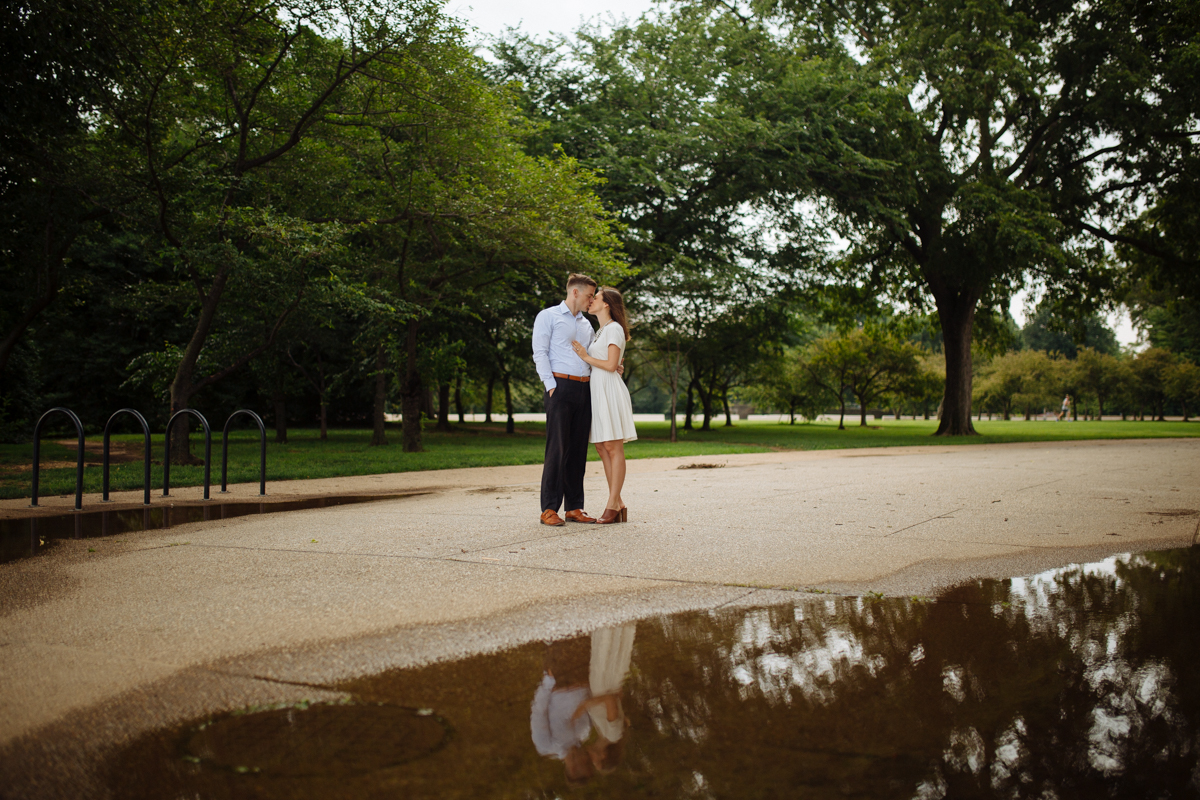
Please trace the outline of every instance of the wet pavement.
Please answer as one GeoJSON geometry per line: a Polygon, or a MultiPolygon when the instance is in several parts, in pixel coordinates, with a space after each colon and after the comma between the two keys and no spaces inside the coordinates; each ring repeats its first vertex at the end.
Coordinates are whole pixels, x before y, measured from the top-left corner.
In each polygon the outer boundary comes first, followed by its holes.
{"type": "Polygon", "coordinates": [[[333,507],[394,499],[422,494],[418,492],[401,495],[329,496],[270,502],[211,502],[198,505],[154,505],[137,508],[104,509],[0,520],[0,563],[45,553],[59,539],[89,539],[155,530],[162,530],[191,523],[231,519],[244,516],[333,507]]]}
{"type": "Polygon", "coordinates": [[[983,798],[1200,797],[1200,564],[1200,547],[1110,558],[1015,579],[973,581],[935,597],[803,597],[789,603],[678,613],[425,668],[394,670],[322,688],[346,694],[339,702],[289,704],[200,720],[148,734],[106,759],[105,784],[113,797],[271,798],[476,797],[983,798]]]}
{"type": "MultiPolygon", "coordinates": [[[[110,768],[120,754],[152,741],[203,772],[195,779],[210,788],[230,776],[303,782],[322,778],[279,775],[270,751],[242,760],[243,742],[267,742],[270,730],[378,730],[393,722],[412,745],[363,755],[369,774],[421,770],[454,752],[459,759],[492,758],[485,750],[453,750],[473,723],[515,733],[487,714],[470,663],[504,653],[514,677],[489,683],[518,724],[530,727],[530,706],[551,661],[578,678],[594,631],[635,625],[631,674],[658,668],[644,651],[656,625],[683,632],[705,620],[762,608],[784,637],[789,612],[803,638],[761,663],[781,665],[821,648],[805,632],[820,608],[856,675],[874,675],[858,653],[883,655],[893,676],[907,645],[896,627],[924,619],[923,650],[951,647],[930,631],[951,631],[977,604],[951,601],[950,587],[1041,574],[1073,564],[1194,545],[1200,532],[1200,441],[1159,440],[723,455],[718,469],[687,469],[697,458],[633,461],[627,486],[628,525],[548,527],[537,525],[538,465],[271,484],[271,503],[321,496],[401,495],[379,502],[211,519],[94,538],[50,538],[50,549],[0,566],[0,796],[29,798],[137,796],[110,768]],[[358,684],[430,664],[463,671],[458,688],[418,695],[362,689],[358,684]],[[198,737],[198,727],[252,707],[276,707],[252,736],[234,722],[198,737]],[[355,726],[355,708],[380,707],[369,725],[355,726]],[[547,644],[565,640],[577,656],[549,655],[547,644]],[[435,743],[429,716],[449,734],[435,743]],[[893,654],[877,649],[896,637],[893,654]]],[[[628,747],[563,750],[562,727],[539,746],[564,758],[542,758],[528,733],[529,748],[498,750],[492,773],[523,776],[510,795],[561,795],[571,752],[571,791],[604,794],[594,776],[581,784],[579,769],[611,777],[632,764],[652,763],[647,732],[678,718],[679,730],[714,731],[729,750],[663,750],[684,765],[665,783],[643,771],[612,795],[657,785],[667,795],[720,796],[731,784],[704,764],[731,764],[738,742],[759,732],[719,726],[741,712],[717,695],[667,707],[612,712],[630,724],[627,741],[604,717],[592,721],[628,747]],[[686,722],[703,707],[725,710],[705,729],[686,722]]],[[[927,675],[915,667],[907,678],[851,684],[854,702],[832,717],[798,694],[777,707],[760,698],[748,712],[767,721],[793,705],[824,721],[841,753],[876,753],[883,743],[843,740],[837,721],[857,714],[899,737],[886,712],[910,679],[930,704],[937,686],[961,686],[963,708],[972,707],[970,672],[927,675]]],[[[956,727],[945,720],[886,757],[904,766],[899,778],[872,760],[881,782],[845,791],[884,793],[916,776],[914,762],[959,748],[966,764],[997,763],[1002,723],[983,716],[956,727]]],[[[656,693],[693,681],[716,681],[722,656],[707,656],[696,638],[670,658],[702,670],[658,678],[656,693]]],[[[748,771],[785,782],[773,761],[815,760],[821,734],[782,745],[757,740],[762,764],[748,771]]],[[[1065,657],[1089,624],[1082,613],[1029,640],[1065,657]]],[[[947,756],[919,775],[936,797],[940,781],[969,797],[947,756]]],[[[1045,666],[1012,691],[1031,695],[1060,673],[1045,666]]],[[[826,789],[856,772],[833,763],[814,784],[826,789]]],[[[231,501],[256,504],[257,484],[232,487],[231,501]]],[[[38,519],[69,511],[70,498],[49,498],[38,519]]],[[[587,496],[602,497],[603,476],[590,466],[587,496]]],[[[198,506],[198,488],[173,500],[176,506],[198,506]]],[[[1121,646],[1121,622],[1114,623],[1104,649],[1121,646]]],[[[14,502],[4,501],[0,516],[29,515],[14,502]]],[[[455,790],[433,775],[420,779],[452,796],[455,790]]],[[[1174,627],[1184,643],[1195,639],[1185,620],[1174,627]]],[[[727,634],[713,633],[714,648],[734,647],[727,634]]],[[[564,707],[562,696],[547,688],[548,706],[564,707]]],[[[144,515],[135,492],[117,501],[131,506],[144,515]]],[[[319,763],[310,742],[303,761],[319,763]]],[[[1101,680],[1101,695],[1120,688],[1101,680]]]]}

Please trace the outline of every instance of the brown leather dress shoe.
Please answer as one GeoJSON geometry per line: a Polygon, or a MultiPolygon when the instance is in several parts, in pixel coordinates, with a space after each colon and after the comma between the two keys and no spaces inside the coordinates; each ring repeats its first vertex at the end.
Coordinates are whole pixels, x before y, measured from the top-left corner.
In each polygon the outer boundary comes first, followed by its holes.
{"type": "Polygon", "coordinates": [[[548,509],[543,511],[540,517],[540,524],[554,526],[561,526],[565,525],[565,521],[557,514],[555,510],[548,509]]]}
{"type": "Polygon", "coordinates": [[[567,521],[579,523],[587,523],[591,524],[596,523],[596,519],[587,515],[582,509],[577,509],[566,512],[565,517],[567,521]]]}

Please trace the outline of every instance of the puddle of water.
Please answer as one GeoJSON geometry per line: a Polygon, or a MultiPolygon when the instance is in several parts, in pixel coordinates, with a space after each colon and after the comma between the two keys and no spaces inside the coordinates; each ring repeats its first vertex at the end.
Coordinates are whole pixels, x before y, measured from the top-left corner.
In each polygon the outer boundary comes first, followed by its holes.
{"type": "MultiPolygon", "coordinates": [[[[866,798],[1169,798],[1200,797],[1200,547],[1116,557],[1021,578],[965,584],[935,598],[803,598],[785,605],[729,608],[659,617],[574,638],[414,669],[392,671],[339,685],[359,703],[429,709],[454,729],[437,747],[414,748],[408,723],[366,720],[375,747],[414,757],[350,768],[338,758],[327,772],[240,774],[191,752],[202,721],[144,736],[108,762],[108,785],[115,797],[276,798],[473,797],[866,798]]],[[[264,725],[245,749],[266,748],[273,758],[298,764],[341,751],[316,722],[300,724],[306,711],[264,725]]]]}
{"type": "Polygon", "coordinates": [[[239,774],[258,774],[286,778],[350,776],[397,766],[428,755],[440,748],[448,738],[448,726],[428,711],[380,704],[330,703],[298,703],[227,716],[199,727],[184,745],[186,761],[239,774]]]}
{"type": "Polygon", "coordinates": [[[167,528],[190,523],[235,518],[241,516],[330,507],[410,497],[414,494],[395,494],[391,495],[329,496],[282,502],[242,502],[210,503],[199,505],[162,505],[120,510],[97,510],[13,520],[0,520],[0,563],[36,555],[53,545],[54,540],[92,538],[167,528]]]}

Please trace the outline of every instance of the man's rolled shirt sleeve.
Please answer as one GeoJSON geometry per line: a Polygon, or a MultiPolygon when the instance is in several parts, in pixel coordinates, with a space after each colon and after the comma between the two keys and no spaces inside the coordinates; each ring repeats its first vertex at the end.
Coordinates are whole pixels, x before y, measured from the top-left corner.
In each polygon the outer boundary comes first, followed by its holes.
{"type": "Polygon", "coordinates": [[[552,331],[552,324],[548,310],[538,313],[533,327],[532,342],[533,356],[537,372],[547,391],[555,389],[557,385],[551,366],[549,353],[552,331]]]}
{"type": "Polygon", "coordinates": [[[553,740],[549,718],[549,711],[551,694],[556,682],[554,678],[547,673],[536,691],[531,708],[531,732],[533,742],[538,753],[544,756],[559,755],[558,751],[553,740]]]}

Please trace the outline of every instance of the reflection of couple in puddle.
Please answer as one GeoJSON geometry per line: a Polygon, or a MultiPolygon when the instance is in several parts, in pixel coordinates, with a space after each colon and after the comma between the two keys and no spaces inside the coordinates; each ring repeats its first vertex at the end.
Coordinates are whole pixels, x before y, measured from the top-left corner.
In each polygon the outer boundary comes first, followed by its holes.
{"type": "Polygon", "coordinates": [[[616,768],[624,754],[624,736],[627,722],[621,700],[622,685],[629,670],[635,625],[597,629],[589,638],[582,637],[549,644],[545,657],[545,673],[534,697],[531,716],[532,739],[540,755],[563,760],[568,781],[574,784],[585,783],[597,773],[606,774],[616,768]]]}

